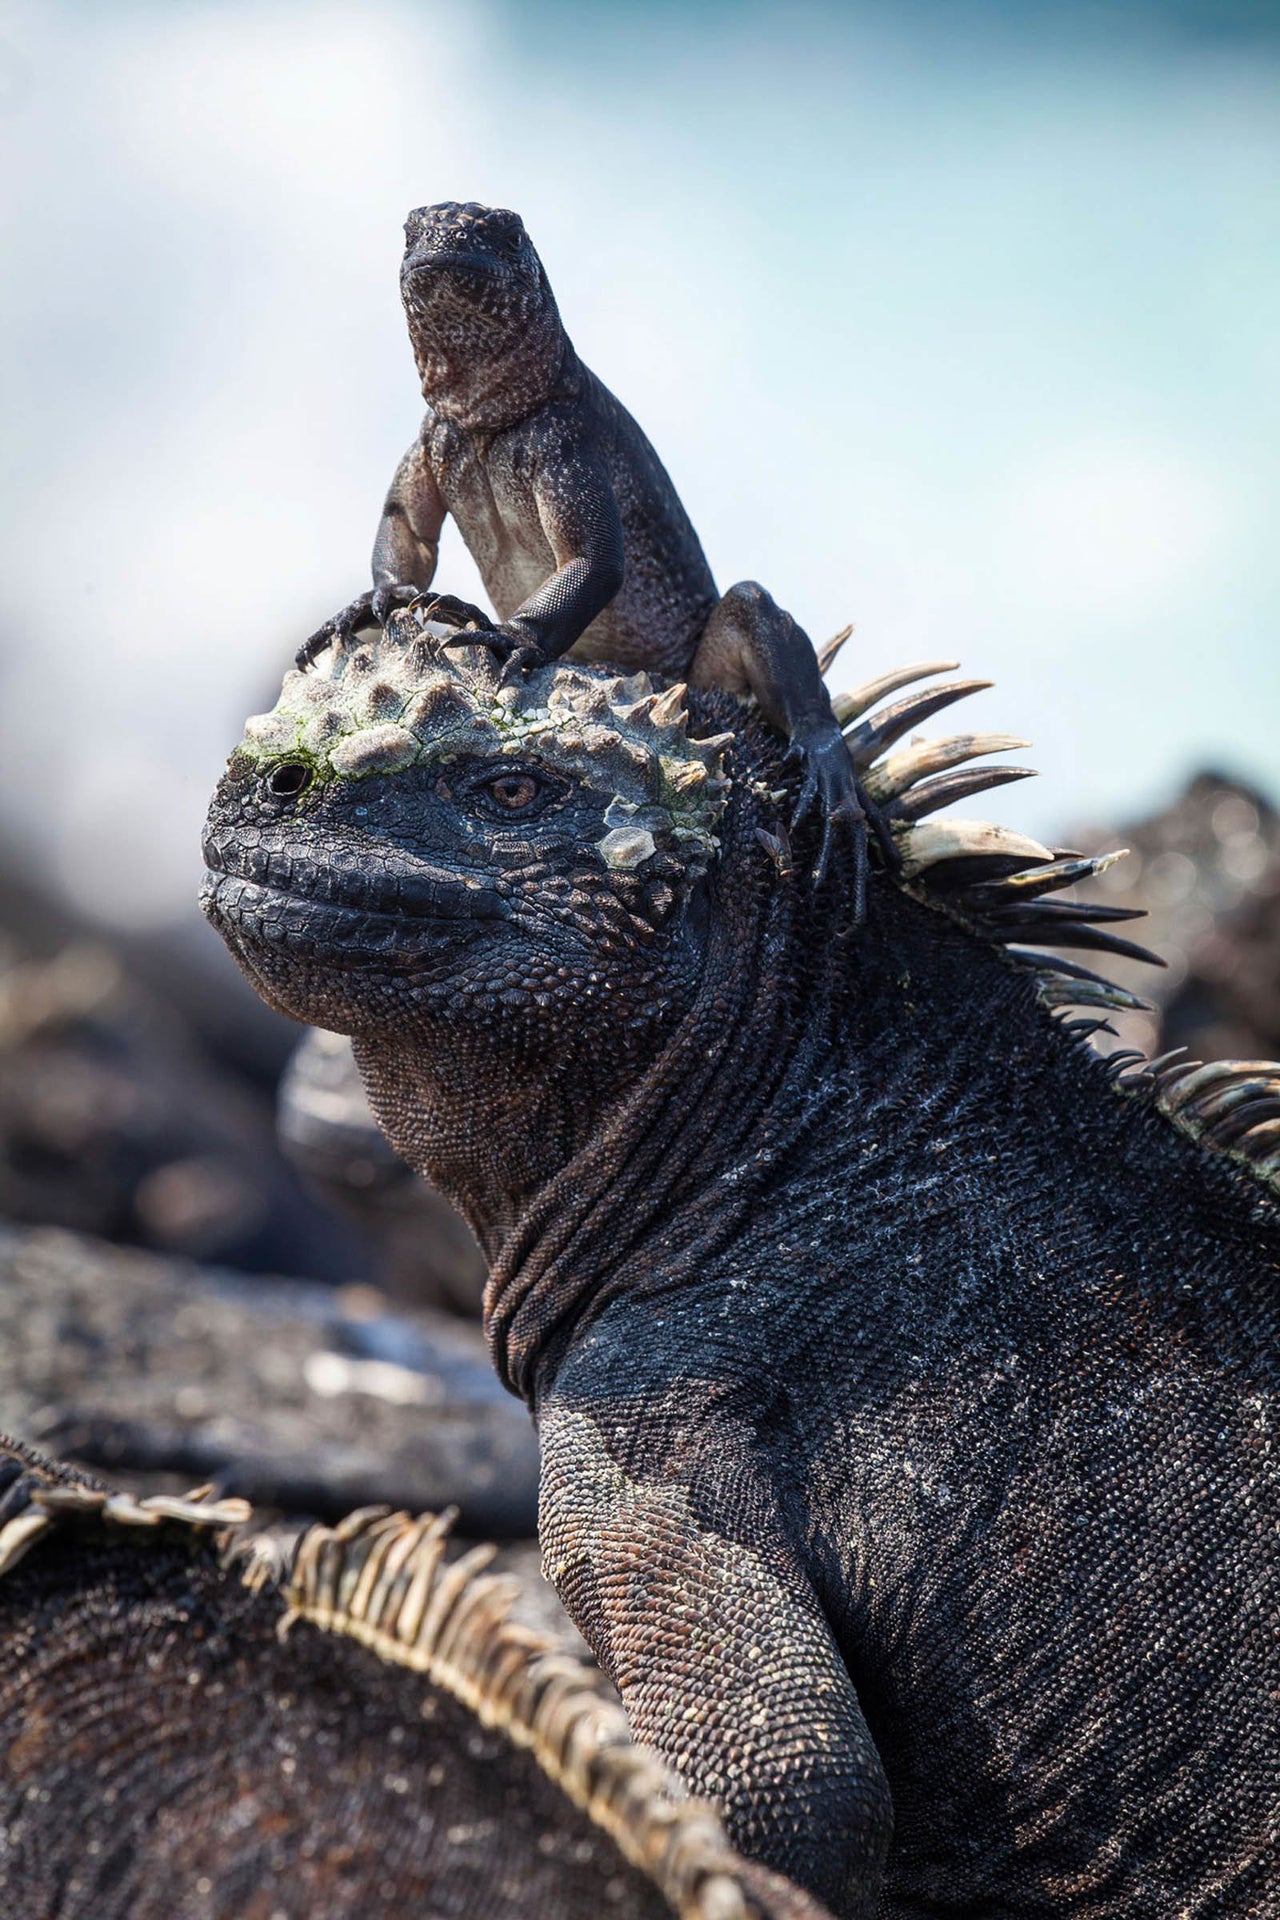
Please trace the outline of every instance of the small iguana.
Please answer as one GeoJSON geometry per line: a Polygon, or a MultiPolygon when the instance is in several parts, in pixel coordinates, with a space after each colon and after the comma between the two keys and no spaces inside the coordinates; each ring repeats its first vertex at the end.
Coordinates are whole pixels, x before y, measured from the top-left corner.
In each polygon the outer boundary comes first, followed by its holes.
{"type": "Polygon", "coordinates": [[[1280,1914],[1280,1459],[1280,1068],[1099,1059],[1084,1037],[1125,996],[1078,963],[1033,950],[1133,951],[1109,926],[1125,913],[1054,897],[1104,862],[1060,856],[1008,830],[929,814],[1023,770],[968,764],[1016,743],[991,734],[895,745],[976,683],[938,686],[875,705],[935,667],[892,672],[836,703],[852,759],[902,847],[901,879],[876,887],[860,939],[842,938],[852,857],[841,847],[827,890],[802,879],[815,827],[790,851],[776,791],[784,741],[724,695],[681,697],[568,662],[505,685],[493,654],[399,611],[382,635],[339,645],[319,673],[289,675],[275,713],[252,722],[213,800],[206,833],[206,908],[264,998],[293,1017],[350,1033],[376,1111],[397,1149],[461,1205],[490,1261],[485,1325],[498,1372],[534,1409],[542,1448],[541,1543],[549,1576],[620,1691],[634,1732],[722,1808],[734,1843],[850,1916],[1134,1920],[1280,1914]]]}
{"type": "MultiPolygon", "coordinates": [[[[449,599],[517,669],[565,655],[753,696],[768,719],[788,735],[802,763],[801,813],[819,799],[828,823],[849,826],[859,858],[859,915],[865,835],[863,799],[842,744],[812,645],[798,625],[756,582],[739,582],[720,599],[697,535],[659,457],[632,416],[578,358],[562,324],[547,276],[517,214],[468,202],[415,209],[408,217],[400,287],[427,412],[418,438],[400,464],[387,497],[373,550],[373,589],[308,640],[298,658],[303,666],[339,632],[350,633],[373,607],[379,617],[433,585],[444,519],[452,514],[499,614],[496,628],[479,610],[449,599]]],[[[870,817],[883,854],[892,859],[892,843],[872,809],[870,817]]],[[[819,878],[828,856],[829,832],[817,861],[819,878]]]]}
{"type": "Polygon", "coordinates": [[[487,1570],[491,1547],[446,1559],[448,1519],[367,1508],[330,1527],[261,1532],[245,1501],[128,1495],[0,1436],[0,1909],[8,1920],[269,1920],[529,1920],[829,1920],[811,1899],[733,1854],[711,1809],[683,1798],[662,1765],[630,1744],[621,1714],[589,1669],[510,1617],[519,1583],[487,1570]]]}

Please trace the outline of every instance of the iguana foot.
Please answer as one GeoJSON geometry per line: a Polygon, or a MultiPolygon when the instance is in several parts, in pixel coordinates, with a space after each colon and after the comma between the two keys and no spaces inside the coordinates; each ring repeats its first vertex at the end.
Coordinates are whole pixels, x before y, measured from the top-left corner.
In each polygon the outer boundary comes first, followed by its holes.
{"type": "Polygon", "coordinates": [[[465,637],[445,644],[472,644],[475,629],[490,629],[489,617],[472,604],[448,594],[435,595],[411,583],[397,583],[366,591],[357,597],[308,638],[299,649],[295,657],[297,668],[304,670],[329,646],[351,638],[361,629],[385,626],[392,612],[421,603],[427,616],[456,626],[465,637]]]}
{"type": "Polygon", "coordinates": [[[546,665],[550,657],[545,650],[518,628],[493,624],[480,614],[478,627],[460,633],[442,644],[448,646],[481,645],[490,649],[501,664],[500,684],[505,685],[529,671],[546,665]]]}
{"type": "Polygon", "coordinates": [[[295,664],[299,670],[305,670],[330,646],[349,638],[360,629],[375,624],[372,606],[374,595],[371,590],[360,595],[327,621],[301,644],[295,656],[295,664]]]}
{"type": "Polygon", "coordinates": [[[869,841],[873,837],[886,871],[897,872],[901,860],[884,815],[866,795],[854,769],[842,734],[833,716],[830,723],[794,734],[786,757],[801,764],[801,784],[791,823],[793,830],[800,825],[817,802],[822,806],[823,830],[818,858],[813,869],[813,885],[820,886],[825,879],[838,832],[848,834],[854,858],[854,925],[864,921],[869,841]]]}
{"type": "Polygon", "coordinates": [[[473,644],[476,630],[486,630],[491,624],[488,616],[476,606],[450,594],[419,593],[416,598],[423,603],[421,611],[424,618],[454,626],[458,631],[460,638],[449,637],[440,643],[446,647],[461,644],[473,644]]]}

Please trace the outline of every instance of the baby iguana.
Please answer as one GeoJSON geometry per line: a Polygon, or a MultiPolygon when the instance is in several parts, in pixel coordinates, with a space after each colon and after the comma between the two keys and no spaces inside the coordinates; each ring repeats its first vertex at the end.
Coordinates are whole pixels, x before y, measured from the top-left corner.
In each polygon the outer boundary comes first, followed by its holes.
{"type": "Polygon", "coordinates": [[[1109,924],[1124,914],[1056,897],[1099,865],[934,809],[1023,770],[969,764],[1015,743],[990,734],[897,745],[972,681],[876,703],[935,668],[891,673],[838,703],[852,759],[900,840],[903,877],[878,889],[861,939],[842,938],[851,856],[840,848],[831,887],[815,893],[803,876],[816,828],[790,850],[776,799],[781,739],[722,695],[676,700],[584,664],[560,663],[505,686],[492,653],[396,612],[383,635],[337,648],[321,673],[289,676],[277,711],[252,723],[213,801],[206,838],[208,912],[265,998],[296,1018],[351,1033],[374,1107],[398,1150],[462,1206],[490,1260],[486,1326],[498,1372],[534,1409],[542,1445],[541,1538],[547,1572],[620,1690],[634,1732],[722,1808],[734,1843],[851,1916],[1046,1916],[1114,1920],[1280,1913],[1280,1460],[1280,1068],[1100,1060],[1083,1038],[1123,996],[1080,963],[1033,949],[1130,950],[1109,924]]]}
{"type": "Polygon", "coordinates": [[[621,1714],[589,1670],[510,1618],[517,1582],[485,1571],[492,1548],[445,1559],[448,1520],[375,1508],[284,1536],[248,1532],[245,1502],[123,1494],[0,1436],[0,1911],[13,1920],[236,1920],[280,1914],[303,1920],[600,1920],[830,1920],[811,1899],[733,1854],[711,1809],[683,1798],[659,1761],[632,1746],[621,1714]]]}
{"type": "MultiPolygon", "coordinates": [[[[788,734],[802,763],[801,814],[819,798],[828,824],[817,869],[824,872],[832,826],[850,827],[859,861],[859,914],[865,830],[862,801],[808,637],[757,583],[741,582],[719,598],[700,542],[663,465],[636,421],[578,358],[564,330],[545,272],[517,214],[470,203],[419,208],[408,216],[401,289],[427,412],[419,436],[396,470],[376,538],[372,564],[374,589],[312,637],[299,654],[304,665],[340,631],[350,634],[373,606],[380,616],[433,585],[443,522],[452,514],[499,614],[499,625],[459,601],[447,602],[486,632],[487,642],[518,669],[571,655],[755,697],[767,718],[788,734]]],[[[883,853],[892,859],[892,844],[873,809],[870,816],[883,853]]]]}

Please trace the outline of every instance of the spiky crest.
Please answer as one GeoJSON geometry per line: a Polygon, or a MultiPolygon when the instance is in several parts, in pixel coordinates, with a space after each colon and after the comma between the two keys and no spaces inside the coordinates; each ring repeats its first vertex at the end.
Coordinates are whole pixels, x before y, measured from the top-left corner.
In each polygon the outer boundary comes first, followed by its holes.
{"type": "MultiPolygon", "coordinates": [[[[991,682],[965,681],[916,692],[874,714],[868,710],[888,694],[954,666],[955,662],[928,662],[883,675],[833,701],[868,795],[882,806],[902,855],[903,885],[915,896],[957,918],[1032,975],[1039,1001],[1053,1011],[1081,1006],[1106,1011],[1148,1008],[1148,1003],[1062,953],[1038,951],[1040,945],[1119,955],[1163,967],[1160,956],[1109,929],[1114,923],[1144,917],[1139,910],[1086,902],[1052,900],[1048,896],[1104,871],[1123,856],[1122,850],[1091,858],[1045,847],[1011,830],[979,820],[926,818],[953,801],[1031,774],[1028,768],[1004,765],[975,768],[965,764],[988,754],[1019,749],[1027,742],[999,734],[964,734],[887,751],[920,720],[991,682]]],[[[1270,1185],[1280,1191],[1280,1063],[1224,1061],[1205,1066],[1168,1056],[1151,1062],[1131,1053],[1115,1060],[1112,1080],[1126,1095],[1143,1095],[1203,1147],[1236,1157],[1270,1185]]],[[[1083,1040],[1106,1022],[1063,1020],[1064,1028],[1083,1040]]]]}
{"type": "MultiPolygon", "coordinates": [[[[246,1523],[252,1512],[248,1502],[239,1498],[215,1499],[212,1485],[197,1488],[184,1497],[153,1495],[140,1498],[72,1480],[64,1484],[39,1481],[29,1486],[29,1503],[0,1526],[0,1577],[12,1570],[41,1536],[68,1522],[151,1529],[169,1523],[196,1529],[226,1530],[246,1523]]],[[[0,1448],[10,1445],[0,1436],[0,1448]]]]}

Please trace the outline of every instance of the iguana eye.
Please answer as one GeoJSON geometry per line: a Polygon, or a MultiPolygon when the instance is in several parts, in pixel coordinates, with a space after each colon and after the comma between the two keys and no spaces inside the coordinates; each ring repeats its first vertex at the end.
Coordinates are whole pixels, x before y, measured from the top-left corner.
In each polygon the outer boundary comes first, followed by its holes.
{"type": "Polygon", "coordinates": [[[273,767],[266,777],[266,784],[270,793],[279,797],[294,797],[304,791],[311,781],[311,769],[303,762],[284,762],[273,767]]]}
{"type": "Polygon", "coordinates": [[[541,796],[542,784],[532,773],[522,771],[501,774],[487,783],[486,791],[502,810],[513,813],[525,811],[541,796]]]}

